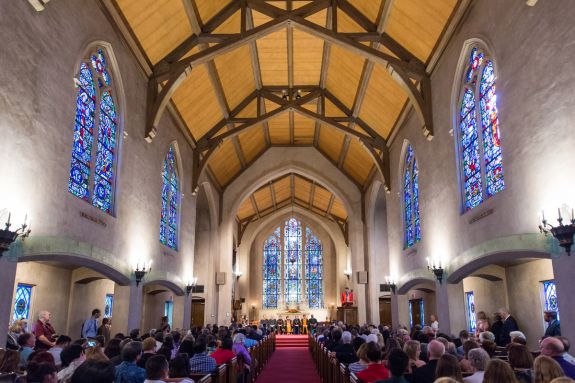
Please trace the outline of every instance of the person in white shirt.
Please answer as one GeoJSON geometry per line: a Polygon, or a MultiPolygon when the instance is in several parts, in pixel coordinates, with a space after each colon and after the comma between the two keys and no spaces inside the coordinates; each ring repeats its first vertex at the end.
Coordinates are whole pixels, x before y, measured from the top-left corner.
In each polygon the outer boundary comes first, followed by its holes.
{"type": "Polygon", "coordinates": [[[490,359],[489,355],[484,349],[480,348],[469,350],[468,355],[468,359],[473,370],[473,375],[463,379],[465,383],[482,383],[484,376],[484,372],[490,359]]]}
{"type": "MultiPolygon", "coordinates": [[[[146,375],[147,379],[143,383],[164,383],[169,376],[169,365],[167,360],[164,355],[156,355],[151,357],[147,360],[145,368],[146,370],[146,375]]],[[[182,383],[194,383],[193,379],[184,379],[179,382],[182,383]]]]}
{"type": "Polygon", "coordinates": [[[430,326],[434,334],[437,334],[439,330],[439,323],[437,318],[435,314],[431,314],[430,316],[430,320],[431,322],[430,326]]]}

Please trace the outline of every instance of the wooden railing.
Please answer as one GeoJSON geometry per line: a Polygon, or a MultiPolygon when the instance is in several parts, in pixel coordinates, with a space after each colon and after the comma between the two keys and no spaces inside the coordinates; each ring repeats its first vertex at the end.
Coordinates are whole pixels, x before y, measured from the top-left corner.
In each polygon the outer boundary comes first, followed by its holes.
{"type": "Polygon", "coordinates": [[[266,337],[255,346],[248,349],[252,362],[249,368],[249,372],[245,369],[243,364],[238,362],[237,358],[234,358],[229,362],[218,367],[215,373],[209,374],[194,373],[189,376],[196,382],[205,383],[249,383],[254,382],[261,372],[275,350],[276,344],[275,334],[272,333],[266,337]]]}

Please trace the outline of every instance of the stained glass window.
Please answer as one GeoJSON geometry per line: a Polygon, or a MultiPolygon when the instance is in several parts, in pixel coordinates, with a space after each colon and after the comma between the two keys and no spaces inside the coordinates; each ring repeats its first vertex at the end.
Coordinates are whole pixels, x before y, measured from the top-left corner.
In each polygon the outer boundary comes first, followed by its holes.
{"type": "Polygon", "coordinates": [[[14,304],[13,321],[15,321],[23,318],[25,319],[29,319],[30,311],[30,307],[32,291],[33,286],[27,284],[23,284],[19,283],[17,286],[14,304]]]}
{"type": "Polygon", "coordinates": [[[464,198],[464,209],[469,210],[480,204],[484,200],[504,189],[502,153],[498,120],[497,101],[494,67],[493,61],[479,47],[475,47],[470,51],[469,59],[464,75],[463,88],[458,118],[459,130],[459,146],[461,158],[464,198]],[[482,126],[480,135],[478,126],[482,126]]]}
{"type": "Polygon", "coordinates": [[[80,198],[90,202],[95,206],[111,215],[113,211],[115,180],[115,166],[117,158],[117,134],[118,118],[112,85],[112,79],[109,73],[106,57],[102,49],[97,49],[87,60],[81,63],[76,85],[77,91],[74,130],[74,139],[68,188],[69,192],[80,198]]]}
{"type": "Polygon", "coordinates": [[[163,162],[162,175],[162,203],[161,212],[160,235],[160,242],[176,251],[178,247],[178,221],[179,199],[179,179],[177,171],[174,149],[171,145],[163,162]]]}
{"type": "Polygon", "coordinates": [[[305,256],[306,294],[309,308],[313,308],[315,309],[323,307],[323,249],[321,241],[313,234],[309,226],[306,230],[306,237],[305,256]]]}
{"type": "Polygon", "coordinates": [[[107,294],[106,297],[105,301],[104,318],[112,317],[113,315],[113,305],[114,295],[112,294],[107,294]]]}
{"type": "Polygon", "coordinates": [[[559,314],[558,303],[556,289],[556,285],[553,279],[548,281],[543,281],[543,285],[544,305],[545,311],[553,311],[559,314]]]}
{"type": "Polygon", "coordinates": [[[284,302],[286,305],[297,304],[301,303],[302,283],[302,228],[301,223],[294,218],[290,218],[284,225],[284,302]]]}
{"type": "Polygon", "coordinates": [[[405,240],[404,246],[407,248],[412,246],[416,243],[420,241],[421,237],[419,211],[419,195],[418,172],[417,164],[412,146],[408,144],[404,165],[403,183],[404,203],[405,240]]]}
{"type": "Polygon", "coordinates": [[[410,328],[413,328],[414,325],[418,324],[422,326],[424,325],[424,320],[425,316],[424,311],[424,304],[423,299],[417,299],[415,300],[410,300],[409,303],[409,312],[410,328]],[[416,308],[419,309],[419,318],[415,318],[414,312],[416,308]],[[419,323],[415,323],[415,319],[419,319],[419,323]]]}
{"type": "Polygon", "coordinates": [[[324,308],[323,285],[323,244],[308,226],[304,232],[302,223],[294,218],[285,221],[282,227],[278,227],[264,243],[263,248],[263,309],[279,308],[282,304],[288,306],[302,304],[302,297],[304,294],[309,308],[324,308]],[[284,299],[280,304],[280,298],[284,299]]]}
{"type": "Polygon", "coordinates": [[[476,330],[476,309],[474,299],[474,295],[473,291],[469,291],[471,292],[466,292],[466,306],[467,312],[468,326],[469,332],[474,333],[476,330]]]}
{"type": "Polygon", "coordinates": [[[281,286],[281,264],[282,260],[280,232],[280,228],[277,228],[272,235],[268,238],[264,244],[263,253],[263,307],[266,308],[278,308],[281,286]]]}
{"type": "Polygon", "coordinates": [[[170,301],[165,301],[164,312],[164,317],[165,315],[168,319],[168,322],[171,328],[172,324],[173,310],[173,301],[169,300],[170,301]]]}

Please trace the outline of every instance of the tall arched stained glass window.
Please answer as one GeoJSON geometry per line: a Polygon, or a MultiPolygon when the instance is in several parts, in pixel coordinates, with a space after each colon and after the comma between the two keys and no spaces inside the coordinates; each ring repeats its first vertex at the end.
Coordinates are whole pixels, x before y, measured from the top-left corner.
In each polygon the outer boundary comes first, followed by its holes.
{"type": "Polygon", "coordinates": [[[77,90],[74,135],[74,140],[68,189],[71,193],[110,214],[113,212],[115,181],[115,167],[117,160],[117,141],[118,117],[112,81],[104,49],[98,48],[93,52],[81,63],[78,76],[75,80],[77,90]]]}
{"type": "Polygon", "coordinates": [[[302,227],[300,222],[294,218],[290,218],[284,225],[284,302],[286,305],[297,304],[301,303],[302,283],[302,227]]]}
{"type": "Polygon", "coordinates": [[[160,242],[165,245],[177,251],[178,243],[178,231],[179,191],[179,180],[174,150],[173,146],[170,146],[163,162],[162,173],[162,201],[160,231],[160,242]]]}
{"type": "Polygon", "coordinates": [[[271,309],[283,307],[298,306],[307,303],[308,308],[315,309],[324,307],[323,277],[323,246],[321,240],[315,235],[310,227],[305,226],[295,218],[290,218],[274,231],[263,244],[263,299],[262,308],[271,309]],[[305,290],[305,301],[303,298],[305,290]]]}
{"type": "Polygon", "coordinates": [[[469,54],[467,65],[465,69],[458,116],[459,134],[459,148],[461,156],[464,204],[464,209],[469,210],[504,189],[502,153],[498,118],[494,63],[484,50],[474,45],[469,54]],[[479,126],[481,126],[481,134],[479,134],[479,126]]]}
{"type": "Polygon", "coordinates": [[[268,309],[278,308],[281,288],[281,263],[282,259],[281,244],[281,233],[280,228],[277,228],[271,236],[265,241],[263,249],[263,308],[268,309]]]}
{"type": "Polygon", "coordinates": [[[417,164],[412,146],[408,144],[404,163],[403,182],[404,214],[404,229],[405,235],[404,246],[407,248],[412,246],[421,239],[419,208],[419,194],[418,171],[417,164]]]}
{"type": "Polygon", "coordinates": [[[312,230],[308,227],[306,231],[305,262],[306,290],[307,299],[309,308],[315,309],[323,307],[323,249],[321,241],[313,234],[312,230]]]}

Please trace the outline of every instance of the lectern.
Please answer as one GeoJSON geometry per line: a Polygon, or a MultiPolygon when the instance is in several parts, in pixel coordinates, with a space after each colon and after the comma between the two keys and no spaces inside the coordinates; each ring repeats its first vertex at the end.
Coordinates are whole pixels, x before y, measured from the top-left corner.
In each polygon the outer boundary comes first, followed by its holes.
{"type": "Polygon", "coordinates": [[[358,322],[358,309],[357,307],[349,306],[345,306],[341,307],[337,307],[337,320],[342,322],[346,324],[356,325],[360,324],[358,322]]]}

